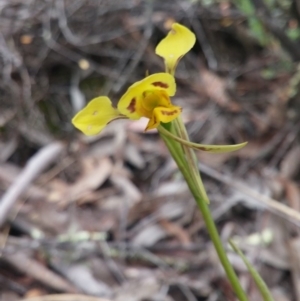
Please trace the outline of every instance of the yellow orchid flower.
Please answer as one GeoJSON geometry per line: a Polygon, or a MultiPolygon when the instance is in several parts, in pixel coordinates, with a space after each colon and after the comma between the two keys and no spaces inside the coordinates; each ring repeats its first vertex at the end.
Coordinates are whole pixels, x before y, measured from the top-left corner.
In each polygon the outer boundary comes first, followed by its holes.
{"type": "MultiPolygon", "coordinates": [[[[176,85],[174,77],[175,71],[179,61],[195,44],[195,35],[187,28],[177,23],[174,23],[171,30],[165,38],[160,42],[156,48],[156,54],[165,59],[166,73],[159,73],[148,76],[142,80],[131,85],[119,101],[116,109],[112,104],[109,98],[105,96],[101,96],[94,99],[83,109],[75,115],[72,121],[73,125],[87,135],[94,135],[99,133],[107,124],[116,119],[125,118],[134,120],[144,117],[150,119],[145,130],[156,128],[181,172],[201,212],[209,234],[222,264],[235,293],[239,300],[248,300],[228,259],[224,248],[213,219],[208,208],[209,200],[199,172],[199,165],[194,150],[198,150],[215,153],[229,152],[237,150],[245,146],[246,143],[231,145],[207,145],[190,142],[186,128],[180,116],[181,108],[172,104],[170,98],[176,93],[176,85]]],[[[262,280],[256,275],[256,271],[252,271],[250,266],[249,270],[266,300],[273,300],[262,280]]],[[[237,249],[234,244],[232,244],[233,249],[237,249]]],[[[247,264],[246,259],[242,258],[247,264]]]]}
{"type": "Polygon", "coordinates": [[[161,56],[165,60],[166,72],[174,75],[177,65],[180,59],[194,46],[196,39],[194,33],[184,26],[178,23],[173,23],[172,28],[165,38],[158,44],[155,51],[157,55],[161,56]]]}
{"type": "Polygon", "coordinates": [[[131,85],[126,92],[121,98],[116,108],[113,107],[109,97],[101,96],[94,99],[83,109],[76,114],[72,120],[73,125],[80,130],[86,135],[95,135],[101,132],[107,124],[116,119],[128,118],[129,119],[136,120],[142,117],[147,117],[149,120],[148,124],[145,130],[156,128],[161,123],[167,123],[175,119],[181,112],[181,107],[175,106],[171,103],[170,96],[174,96],[176,89],[175,79],[172,75],[165,73],[158,73],[149,76],[131,85]]]}

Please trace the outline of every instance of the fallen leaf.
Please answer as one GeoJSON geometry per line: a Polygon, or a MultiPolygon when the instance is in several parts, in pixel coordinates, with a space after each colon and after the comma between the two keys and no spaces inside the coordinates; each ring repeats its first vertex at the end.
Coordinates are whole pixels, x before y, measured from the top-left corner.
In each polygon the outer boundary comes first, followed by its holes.
{"type": "Polygon", "coordinates": [[[211,100],[216,102],[220,106],[228,109],[235,112],[240,111],[241,109],[240,105],[232,100],[229,96],[227,92],[228,86],[226,80],[220,77],[216,74],[204,68],[200,68],[200,76],[198,81],[194,85],[194,90],[210,98],[211,100]]]}
{"type": "Polygon", "coordinates": [[[280,171],[281,175],[287,178],[293,178],[299,172],[300,168],[300,159],[299,161],[300,155],[300,145],[296,145],[286,154],[280,165],[280,171]]]}
{"type": "Polygon", "coordinates": [[[65,199],[64,204],[67,202],[77,201],[87,193],[89,193],[94,190],[101,186],[108,178],[111,174],[113,169],[113,164],[109,158],[103,158],[98,161],[93,158],[87,158],[83,161],[84,167],[84,172],[82,176],[72,185],[70,187],[65,199]]]}
{"type": "Polygon", "coordinates": [[[179,225],[173,222],[171,222],[165,219],[162,219],[159,223],[167,232],[170,235],[168,236],[172,236],[176,237],[181,244],[187,246],[191,244],[191,239],[187,231],[186,231],[179,225]]]}
{"type": "Polygon", "coordinates": [[[143,228],[132,240],[132,244],[139,247],[143,246],[144,247],[148,247],[152,246],[160,240],[166,237],[167,233],[160,225],[154,224],[143,228]]]}

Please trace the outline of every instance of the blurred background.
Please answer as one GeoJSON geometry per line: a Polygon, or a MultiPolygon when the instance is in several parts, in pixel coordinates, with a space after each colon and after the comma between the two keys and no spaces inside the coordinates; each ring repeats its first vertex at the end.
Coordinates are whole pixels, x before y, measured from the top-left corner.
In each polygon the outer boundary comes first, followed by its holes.
{"type": "MultiPolygon", "coordinates": [[[[180,22],[196,33],[197,41],[191,52],[182,59],[176,72],[177,92],[172,102],[183,107],[183,118],[193,141],[208,144],[227,144],[249,142],[243,150],[228,154],[208,154],[197,151],[203,180],[211,200],[210,207],[225,245],[228,238],[234,238],[268,284],[276,301],[300,300],[300,194],[299,190],[300,168],[300,96],[298,91],[300,80],[300,3],[296,0],[123,0],[0,0],[0,301],[65,301],[207,301],[236,300],[222,270],[194,201],[167,150],[155,131],[144,133],[145,121],[115,121],[96,137],[85,137],[72,126],[70,120],[91,98],[107,94],[115,103],[131,84],[149,74],[164,71],[163,61],[153,53],[157,44],[165,35],[173,22],[180,22]]],[[[261,301],[255,285],[240,258],[228,248],[228,255],[241,280],[250,300],[261,301]]]]}

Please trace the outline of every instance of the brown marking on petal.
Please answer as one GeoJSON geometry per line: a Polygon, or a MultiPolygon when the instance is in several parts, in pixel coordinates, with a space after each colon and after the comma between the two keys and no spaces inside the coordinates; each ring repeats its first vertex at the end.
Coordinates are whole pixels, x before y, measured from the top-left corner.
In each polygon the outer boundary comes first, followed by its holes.
{"type": "Polygon", "coordinates": [[[169,85],[163,82],[158,82],[160,81],[156,82],[153,82],[152,85],[156,87],[160,87],[166,89],[170,86],[169,85]]]}
{"type": "Polygon", "coordinates": [[[163,116],[164,115],[171,116],[177,113],[179,111],[175,110],[171,111],[166,111],[162,110],[161,112],[163,116]]]}
{"type": "Polygon", "coordinates": [[[197,149],[203,151],[209,151],[207,152],[212,151],[215,150],[213,148],[205,147],[198,147],[197,145],[197,149]]]}
{"type": "Polygon", "coordinates": [[[92,115],[96,116],[98,113],[98,111],[94,111],[92,115]]]}
{"type": "Polygon", "coordinates": [[[130,103],[126,109],[129,111],[131,112],[129,113],[134,113],[135,111],[136,102],[136,98],[133,98],[130,103]]]}

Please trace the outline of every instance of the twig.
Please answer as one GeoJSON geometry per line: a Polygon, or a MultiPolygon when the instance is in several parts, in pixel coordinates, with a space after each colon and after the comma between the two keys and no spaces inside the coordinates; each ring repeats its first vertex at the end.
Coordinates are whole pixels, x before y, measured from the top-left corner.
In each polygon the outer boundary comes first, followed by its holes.
{"type": "Polygon", "coordinates": [[[75,294],[54,294],[52,295],[48,295],[36,297],[29,298],[18,300],[21,301],[111,301],[111,300],[95,297],[83,295],[75,294]]]}
{"type": "MultiPolygon", "coordinates": [[[[56,10],[58,17],[58,23],[62,33],[67,41],[71,44],[77,46],[85,46],[109,41],[125,35],[128,33],[122,29],[109,32],[108,33],[104,31],[104,33],[95,35],[94,36],[84,37],[74,34],[68,26],[68,22],[67,17],[65,11],[65,7],[64,0],[56,0],[55,2],[56,10]]],[[[136,31],[134,30],[136,29],[132,28],[128,30],[130,31],[136,31]]]]}
{"type": "Polygon", "coordinates": [[[197,299],[189,287],[181,283],[177,283],[179,284],[177,285],[179,289],[185,297],[187,300],[188,301],[197,301],[197,299]]]}
{"type": "Polygon", "coordinates": [[[22,252],[16,252],[18,253],[7,254],[3,254],[3,259],[8,262],[18,270],[30,276],[44,284],[54,289],[59,291],[63,291],[71,293],[77,293],[78,291],[74,286],[69,283],[64,279],[45,267],[45,266],[41,264],[35,260],[28,257],[22,252]]]}
{"type": "Polygon", "coordinates": [[[125,71],[123,76],[121,76],[119,80],[115,86],[114,89],[115,92],[119,92],[121,90],[131,74],[132,74],[140,61],[148,45],[150,39],[152,35],[153,29],[152,19],[151,19],[153,12],[153,2],[148,0],[146,10],[146,14],[145,18],[147,19],[147,24],[144,31],[142,40],[141,41],[135,55],[134,55],[132,60],[128,67],[125,71]]]}
{"type": "Polygon", "coordinates": [[[218,64],[216,57],[212,48],[207,38],[203,27],[201,23],[198,19],[195,13],[195,7],[192,5],[186,6],[186,2],[184,6],[181,1],[178,1],[178,3],[182,8],[185,12],[189,19],[192,25],[198,40],[202,48],[205,58],[206,58],[209,69],[213,70],[217,70],[218,64]]]}
{"type": "Polygon", "coordinates": [[[109,255],[110,251],[110,248],[106,241],[105,240],[99,242],[99,247],[101,248],[103,257],[104,257],[107,264],[110,269],[111,272],[120,285],[121,284],[126,280],[126,279],[124,275],[119,267],[112,257],[109,255]]]}
{"type": "MultiPolygon", "coordinates": [[[[250,168],[255,166],[258,162],[267,156],[274,152],[274,149],[281,149],[283,148],[278,146],[284,142],[282,141],[286,140],[286,137],[290,136],[289,134],[292,129],[291,130],[291,125],[287,124],[277,133],[276,134],[265,146],[261,148],[257,155],[251,160],[242,164],[235,173],[235,177],[240,177],[246,173],[250,168]]],[[[270,163],[270,166],[276,166],[272,163],[270,163]]]]}
{"type": "Polygon", "coordinates": [[[43,148],[31,158],[30,158],[22,172],[19,175],[3,196],[0,202],[0,228],[5,221],[10,210],[21,195],[25,191],[29,185],[48,165],[54,161],[57,157],[65,148],[63,143],[59,142],[54,142],[43,148]]]}
{"type": "Polygon", "coordinates": [[[290,132],[286,133],[286,134],[285,138],[284,138],[281,146],[277,148],[277,150],[271,161],[269,165],[269,168],[274,168],[279,162],[283,157],[285,153],[286,153],[288,149],[295,140],[297,137],[300,129],[299,128],[300,124],[298,123],[293,127],[290,132]]]}
{"type": "MultiPolygon", "coordinates": [[[[300,281],[300,274],[299,253],[300,248],[299,241],[299,237],[295,238],[289,238],[290,234],[286,233],[288,238],[285,242],[287,247],[289,261],[291,269],[290,269],[292,281],[293,281],[293,287],[295,295],[295,300],[300,301],[300,285],[299,287],[300,281]]],[[[288,229],[285,229],[286,231],[287,233],[288,229]]]]}
{"type": "Polygon", "coordinates": [[[0,287],[2,288],[6,287],[6,289],[13,290],[11,291],[18,293],[16,294],[24,295],[27,291],[28,290],[24,285],[20,284],[17,282],[8,278],[3,275],[0,274],[0,287]]]}
{"type": "MultiPolygon", "coordinates": [[[[44,40],[46,45],[51,49],[69,60],[74,61],[72,62],[78,63],[79,60],[84,59],[85,59],[85,57],[74,50],[72,50],[66,46],[64,46],[56,41],[57,37],[57,36],[53,34],[51,26],[51,17],[50,15],[44,20],[43,25],[43,33],[44,31],[43,38],[44,40]]],[[[118,79],[120,75],[116,73],[108,68],[105,67],[95,62],[90,59],[89,62],[91,69],[95,72],[101,75],[104,75],[113,79],[118,79]]]]}
{"type": "Polygon", "coordinates": [[[205,165],[200,164],[200,170],[205,174],[213,178],[234,188],[242,193],[251,197],[259,203],[264,205],[273,212],[283,217],[292,223],[291,218],[296,225],[300,225],[300,213],[289,207],[277,201],[250,188],[241,182],[231,176],[226,175],[222,174],[215,170],[205,165]]]}

